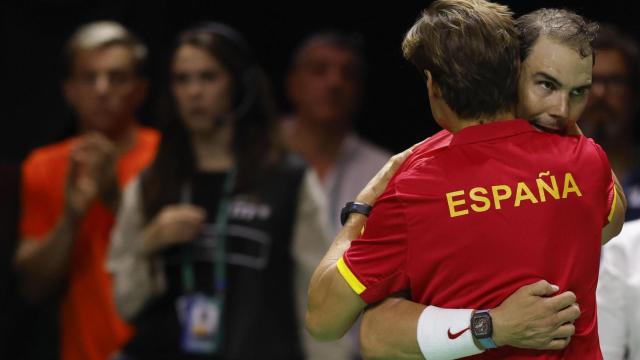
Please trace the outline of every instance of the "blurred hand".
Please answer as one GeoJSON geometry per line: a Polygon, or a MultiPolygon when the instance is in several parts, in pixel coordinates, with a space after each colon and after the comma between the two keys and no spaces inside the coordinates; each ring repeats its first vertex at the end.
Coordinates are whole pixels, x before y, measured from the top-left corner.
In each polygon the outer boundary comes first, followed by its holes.
{"type": "Polygon", "coordinates": [[[71,150],[70,159],[70,165],[66,189],[66,209],[73,215],[83,215],[94,200],[99,197],[106,204],[114,209],[118,202],[120,194],[116,171],[116,165],[118,156],[116,147],[112,142],[102,135],[97,133],[89,133],[81,137],[71,150]]]}
{"type": "Polygon", "coordinates": [[[520,288],[510,296],[500,305],[490,311],[493,321],[494,332],[493,339],[498,346],[507,345],[522,348],[545,350],[557,350],[565,348],[575,332],[575,327],[573,323],[580,315],[580,310],[576,300],[575,294],[569,291],[550,297],[558,291],[558,287],[550,284],[544,279],[535,283],[520,288]]]}
{"type": "Polygon", "coordinates": [[[206,211],[200,207],[184,204],[178,205],[170,205],[163,208],[155,218],[151,226],[154,230],[148,240],[149,244],[146,244],[155,251],[174,245],[194,240],[202,229],[206,216],[206,211]]]}

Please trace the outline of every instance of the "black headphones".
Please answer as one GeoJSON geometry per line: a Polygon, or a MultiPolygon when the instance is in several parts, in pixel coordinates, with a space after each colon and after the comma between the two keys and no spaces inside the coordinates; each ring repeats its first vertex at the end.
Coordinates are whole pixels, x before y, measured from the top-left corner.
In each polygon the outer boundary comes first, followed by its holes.
{"type": "Polygon", "coordinates": [[[234,108],[230,112],[235,115],[236,120],[247,115],[257,100],[261,78],[261,71],[250,47],[248,43],[242,35],[237,31],[229,26],[219,22],[207,21],[186,30],[186,32],[205,33],[219,36],[224,39],[240,53],[242,54],[246,62],[245,64],[238,64],[240,67],[239,76],[235,80],[240,90],[238,93],[239,98],[235,100],[234,108]]]}

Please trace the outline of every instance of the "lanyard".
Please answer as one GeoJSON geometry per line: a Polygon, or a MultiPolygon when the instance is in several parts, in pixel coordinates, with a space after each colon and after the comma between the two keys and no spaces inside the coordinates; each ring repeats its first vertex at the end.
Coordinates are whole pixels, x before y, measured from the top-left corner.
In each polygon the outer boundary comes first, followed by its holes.
{"type": "MultiPolygon", "coordinates": [[[[215,295],[218,300],[223,301],[226,288],[226,245],[228,214],[228,206],[236,175],[236,169],[232,168],[226,176],[224,182],[222,195],[220,199],[215,219],[215,229],[216,249],[214,261],[213,272],[215,295]]],[[[182,272],[182,278],[183,292],[190,293],[195,290],[195,279],[193,265],[188,259],[188,254],[183,251],[182,272]]],[[[184,184],[181,193],[181,203],[189,203],[191,200],[191,186],[184,184]]]]}

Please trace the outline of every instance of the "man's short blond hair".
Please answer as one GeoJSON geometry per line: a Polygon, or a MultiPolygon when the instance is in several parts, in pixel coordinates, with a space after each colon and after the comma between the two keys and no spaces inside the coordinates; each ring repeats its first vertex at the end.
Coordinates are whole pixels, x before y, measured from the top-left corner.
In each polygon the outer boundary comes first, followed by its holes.
{"type": "Polygon", "coordinates": [[[115,45],[120,45],[129,48],[136,63],[136,70],[140,71],[146,61],[147,55],[147,48],[138,38],[122,25],[113,21],[98,21],[84,24],[76,30],[67,43],[66,48],[66,54],[69,67],[71,67],[75,54],[79,51],[100,49],[115,45]]]}

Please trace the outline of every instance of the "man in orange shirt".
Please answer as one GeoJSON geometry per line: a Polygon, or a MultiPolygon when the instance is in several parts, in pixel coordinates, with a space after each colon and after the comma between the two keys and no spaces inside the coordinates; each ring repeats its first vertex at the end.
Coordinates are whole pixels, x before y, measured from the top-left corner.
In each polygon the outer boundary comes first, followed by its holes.
{"type": "Polygon", "coordinates": [[[105,269],[105,258],[111,229],[120,197],[120,189],[153,159],[159,136],[154,130],[137,127],[134,113],[144,100],[147,84],[139,73],[146,56],[146,47],[120,24],[109,22],[94,22],[81,27],[71,38],[67,46],[68,75],[63,85],[66,98],[76,113],[82,132],[80,136],[34,150],[22,165],[22,207],[20,233],[22,238],[15,257],[15,266],[22,276],[22,290],[28,299],[35,302],[56,291],[61,291],[62,299],[60,312],[61,334],[61,360],[105,360],[118,350],[130,336],[133,330],[117,317],[111,294],[111,281],[105,269]]]}

